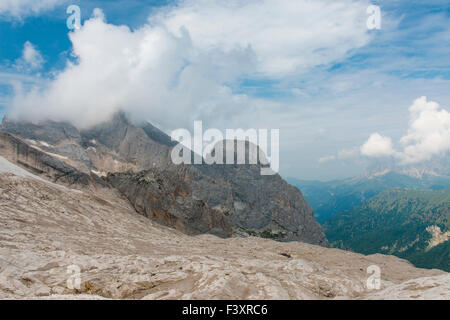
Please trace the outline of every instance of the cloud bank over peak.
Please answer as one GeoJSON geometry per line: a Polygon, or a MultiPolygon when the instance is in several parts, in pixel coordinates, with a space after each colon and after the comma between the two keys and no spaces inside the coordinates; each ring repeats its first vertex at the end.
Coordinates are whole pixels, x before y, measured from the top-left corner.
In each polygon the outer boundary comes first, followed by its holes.
{"type": "Polygon", "coordinates": [[[185,1],[161,9],[149,17],[149,22],[139,28],[132,30],[126,26],[119,26],[107,23],[103,14],[98,8],[79,30],[69,33],[76,62],[68,62],[66,68],[39,86],[24,89],[18,85],[8,114],[12,117],[35,121],[47,119],[70,121],[81,128],[90,126],[107,119],[118,110],[128,112],[133,119],[153,121],[166,128],[191,126],[193,119],[230,121],[245,112],[249,114],[262,105],[270,105],[272,101],[265,99],[258,99],[233,92],[232,87],[242,79],[254,77],[268,79],[291,76],[345,58],[351,50],[364,46],[371,40],[365,25],[367,2],[320,0],[314,1],[300,0],[295,2],[284,0],[216,1],[185,1]]]}

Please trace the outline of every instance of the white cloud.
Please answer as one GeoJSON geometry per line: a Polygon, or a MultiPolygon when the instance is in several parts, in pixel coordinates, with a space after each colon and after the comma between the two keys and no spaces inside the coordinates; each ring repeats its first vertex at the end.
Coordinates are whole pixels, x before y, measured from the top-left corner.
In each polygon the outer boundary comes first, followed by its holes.
{"type": "Polygon", "coordinates": [[[369,36],[365,25],[367,17],[365,13],[369,1],[361,1],[357,2],[350,0],[339,1],[319,0],[312,1],[304,0],[245,0],[224,1],[220,0],[186,0],[177,8],[159,16],[163,24],[167,26],[172,33],[181,34],[182,30],[186,29],[192,37],[194,45],[205,50],[218,47],[228,50],[236,48],[249,48],[255,52],[257,60],[257,71],[267,75],[280,76],[306,70],[310,67],[329,63],[345,57],[351,49],[363,46],[369,42],[369,36]]]}
{"type": "Polygon", "coordinates": [[[384,137],[377,133],[372,134],[365,144],[361,148],[361,153],[366,156],[372,157],[385,156],[393,156],[399,160],[402,164],[416,163],[429,160],[434,156],[443,155],[450,150],[450,113],[446,110],[440,107],[438,103],[432,101],[428,101],[424,96],[415,100],[413,104],[409,109],[410,115],[409,127],[407,133],[400,139],[401,151],[394,150],[391,138],[384,137]]]}
{"type": "Polygon", "coordinates": [[[173,7],[168,7],[149,18],[149,23],[135,30],[106,23],[99,10],[94,17],[86,21],[81,29],[70,33],[73,51],[79,62],[70,64],[43,88],[36,87],[31,90],[17,90],[10,115],[31,120],[47,118],[71,121],[80,127],[86,127],[106,119],[114,112],[120,109],[130,112],[135,119],[148,119],[168,128],[190,125],[193,119],[226,119],[230,123],[238,114],[272,104],[267,100],[256,100],[243,95],[233,94],[229,84],[256,73],[270,78],[295,74],[345,57],[349,51],[364,45],[369,41],[365,21],[365,2],[323,0],[309,1],[266,0],[236,1],[184,1],[173,7]]]}
{"type": "Polygon", "coordinates": [[[27,41],[24,45],[22,53],[22,57],[16,61],[16,66],[19,70],[26,71],[34,71],[40,69],[44,63],[44,59],[39,51],[35,47],[33,44],[27,41]]]}
{"type": "Polygon", "coordinates": [[[431,159],[432,156],[439,155],[450,150],[450,113],[446,110],[440,107],[438,103],[431,101],[427,101],[427,97],[422,97],[414,101],[413,105],[409,108],[410,114],[410,120],[408,132],[400,141],[403,147],[401,158],[403,162],[412,163],[431,159]]]}
{"type": "Polygon", "coordinates": [[[339,160],[343,160],[355,158],[359,155],[359,151],[358,148],[352,148],[350,149],[343,149],[338,151],[336,155],[331,155],[319,158],[318,162],[321,164],[332,161],[339,160]]]}
{"type": "Polygon", "coordinates": [[[199,114],[220,116],[220,111],[235,106],[242,108],[247,104],[245,97],[232,95],[230,89],[221,84],[250,63],[251,58],[246,51],[235,50],[227,53],[216,51],[210,56],[194,48],[187,33],[178,38],[160,26],[151,27],[147,25],[133,32],[127,27],[111,25],[103,21],[103,16],[96,10],[96,16],[86,22],[81,29],[70,34],[74,53],[80,61],[76,64],[71,64],[43,89],[37,87],[25,92],[18,87],[12,106],[11,115],[31,120],[47,118],[71,121],[80,127],[86,127],[107,119],[113,113],[120,109],[130,112],[135,119],[150,119],[164,126],[190,124],[199,114]],[[224,63],[228,62],[228,69],[223,68],[216,71],[213,57],[224,63]]]}
{"type": "Polygon", "coordinates": [[[361,150],[361,154],[366,156],[373,157],[390,156],[394,154],[393,146],[391,138],[382,136],[378,133],[373,133],[369,138],[363,145],[360,150],[361,150]]]}
{"type": "Polygon", "coordinates": [[[357,148],[353,148],[351,149],[343,149],[338,152],[337,157],[339,159],[346,159],[356,157],[359,153],[357,148]]]}
{"type": "Polygon", "coordinates": [[[50,10],[60,4],[64,3],[66,0],[0,0],[0,16],[9,16],[20,19],[27,16],[36,15],[44,11],[50,10]]]}
{"type": "Polygon", "coordinates": [[[330,156],[326,156],[319,158],[318,162],[321,164],[324,163],[331,161],[336,160],[336,156],[334,155],[328,155],[330,156]]]}

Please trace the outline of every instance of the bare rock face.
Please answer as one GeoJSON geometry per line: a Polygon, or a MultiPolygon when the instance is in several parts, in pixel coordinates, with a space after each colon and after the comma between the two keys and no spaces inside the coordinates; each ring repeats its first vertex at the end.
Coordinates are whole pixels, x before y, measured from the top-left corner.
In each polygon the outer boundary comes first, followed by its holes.
{"type": "Polygon", "coordinates": [[[84,131],[79,131],[68,123],[46,122],[34,124],[4,120],[0,129],[21,138],[22,142],[50,157],[68,165],[79,173],[83,173],[83,180],[90,176],[106,176],[110,173],[122,173],[108,176],[107,181],[120,190],[134,206],[137,211],[166,225],[172,226],[189,233],[211,233],[222,236],[257,236],[282,241],[300,241],[327,246],[328,242],[320,226],[313,217],[313,211],[299,190],[285,182],[278,174],[271,176],[260,176],[260,164],[254,165],[173,165],[170,156],[175,143],[164,133],[147,122],[139,127],[130,123],[123,113],[118,113],[111,120],[84,131]],[[158,175],[162,181],[159,190],[153,183],[145,187],[142,176],[158,175]],[[204,203],[203,207],[198,207],[198,203],[204,203]]]}
{"type": "Polygon", "coordinates": [[[219,211],[211,208],[205,201],[193,198],[190,185],[185,182],[182,176],[173,172],[158,170],[146,170],[135,174],[119,173],[109,173],[106,180],[126,196],[137,212],[162,224],[174,227],[184,233],[194,235],[208,233],[223,237],[230,237],[232,233],[231,221],[219,211]]]}
{"type": "Polygon", "coordinates": [[[299,241],[327,246],[328,243],[320,225],[315,220],[312,209],[298,189],[285,182],[278,174],[264,176],[260,174],[261,165],[226,165],[200,166],[195,167],[201,174],[193,174],[194,178],[191,179],[195,196],[205,201],[214,207],[220,208],[223,212],[228,214],[233,222],[236,234],[257,236],[282,241],[299,241]]]}
{"type": "Polygon", "coordinates": [[[64,122],[46,121],[38,124],[29,122],[12,121],[5,117],[2,122],[1,127],[2,131],[8,132],[12,134],[36,141],[44,141],[52,145],[56,145],[64,141],[74,141],[80,143],[82,139],[80,133],[74,126],[69,123],[64,122]]]}
{"type": "Polygon", "coordinates": [[[54,182],[58,182],[71,185],[76,184],[83,186],[87,186],[91,183],[97,184],[101,186],[108,186],[105,182],[94,174],[89,174],[82,172],[63,161],[37,149],[29,146],[27,143],[9,134],[0,131],[0,155],[14,162],[19,164],[23,167],[36,174],[44,177],[54,182]]]}
{"type": "Polygon", "coordinates": [[[171,164],[170,159],[170,152],[171,148],[174,144],[168,136],[158,129],[147,123],[140,127],[130,124],[123,113],[119,112],[108,122],[103,123],[81,132],[82,138],[86,146],[91,147],[89,154],[94,165],[97,169],[106,172],[117,172],[130,170],[136,172],[153,168],[165,168],[171,164]]]}
{"type": "Polygon", "coordinates": [[[391,286],[373,293],[367,296],[366,299],[371,300],[409,300],[413,299],[428,300],[450,300],[450,274],[448,274],[430,277],[423,277],[410,280],[400,284],[391,286]]]}
{"type": "Polygon", "coordinates": [[[9,120],[4,117],[0,130],[24,139],[30,145],[51,155],[56,156],[85,173],[96,172],[104,175],[108,172],[118,172],[131,170],[136,172],[154,167],[162,168],[168,166],[170,159],[169,149],[173,144],[168,136],[149,124],[138,127],[130,124],[123,113],[119,112],[109,121],[93,127],[88,130],[80,131],[70,124],[63,122],[48,121],[36,123],[9,120]]]}
{"type": "Polygon", "coordinates": [[[398,299],[450,299],[450,274],[437,270],[418,269],[406,261],[396,257],[377,254],[369,256],[298,242],[283,243],[258,237],[224,239],[211,235],[190,236],[155,222],[137,213],[127,200],[114,188],[104,188],[75,190],[25,175],[15,175],[22,170],[0,160],[0,299],[398,299]],[[372,274],[366,271],[373,264],[380,267],[380,289],[372,289],[367,286],[367,280],[372,274]]]}

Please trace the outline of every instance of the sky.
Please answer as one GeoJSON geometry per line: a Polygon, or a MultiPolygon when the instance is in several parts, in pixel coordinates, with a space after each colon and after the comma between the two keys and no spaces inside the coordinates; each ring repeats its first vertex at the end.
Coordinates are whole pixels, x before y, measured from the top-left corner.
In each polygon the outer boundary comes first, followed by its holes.
{"type": "Polygon", "coordinates": [[[125,110],[134,121],[148,120],[168,133],[177,128],[192,129],[194,120],[203,120],[203,128],[234,129],[262,128],[280,130],[280,175],[302,179],[332,180],[358,175],[373,162],[385,159],[407,165],[449,156],[450,147],[450,3],[446,1],[360,0],[228,0],[145,1],[133,0],[104,1],[100,0],[0,0],[0,114],[35,121],[46,119],[70,121],[82,129],[103,121],[118,110],[125,110]],[[81,29],[69,30],[67,24],[69,5],[78,5],[81,11],[81,29]],[[373,13],[366,11],[370,5],[379,6],[381,14],[381,28],[369,30],[367,23],[373,13]]]}

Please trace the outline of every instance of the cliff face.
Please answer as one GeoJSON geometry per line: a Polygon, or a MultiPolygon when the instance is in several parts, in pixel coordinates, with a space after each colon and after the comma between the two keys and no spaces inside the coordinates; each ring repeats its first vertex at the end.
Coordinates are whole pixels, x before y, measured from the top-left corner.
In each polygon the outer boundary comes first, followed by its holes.
{"type": "Polygon", "coordinates": [[[119,113],[110,121],[84,131],[79,131],[68,123],[47,122],[34,124],[4,120],[0,130],[10,133],[21,139],[13,138],[46,156],[68,166],[86,178],[97,179],[101,176],[128,198],[138,212],[161,223],[191,234],[210,233],[224,237],[232,235],[253,235],[283,241],[300,241],[327,246],[328,243],[320,226],[314,219],[312,210],[299,190],[286,183],[279,175],[267,176],[260,176],[260,165],[174,165],[170,158],[171,151],[175,144],[167,135],[148,123],[138,126],[129,123],[123,113],[119,113]]]}
{"type": "Polygon", "coordinates": [[[84,131],[79,131],[69,123],[47,121],[36,124],[32,123],[11,121],[4,118],[0,130],[14,135],[21,138],[29,145],[46,153],[55,156],[83,172],[87,173],[94,172],[100,175],[104,175],[108,172],[120,172],[130,170],[134,172],[155,167],[162,168],[170,164],[170,148],[173,144],[167,135],[148,124],[141,127],[131,125],[127,120],[124,114],[118,113],[111,120],[84,131]]]}
{"type": "Polygon", "coordinates": [[[105,187],[108,185],[96,175],[83,172],[65,162],[38,149],[31,146],[20,139],[10,134],[0,131],[0,155],[9,160],[20,165],[33,173],[44,177],[54,182],[58,182],[71,185],[76,184],[82,186],[87,186],[91,183],[105,187]]]}
{"type": "Polygon", "coordinates": [[[191,186],[184,180],[181,172],[176,173],[172,172],[152,169],[139,172],[135,174],[123,173],[110,173],[107,177],[108,182],[126,196],[137,212],[164,225],[172,226],[182,231],[187,234],[194,235],[208,233],[216,235],[223,238],[232,236],[232,224],[230,219],[219,211],[210,207],[204,200],[193,198],[191,186]]]}
{"type": "Polygon", "coordinates": [[[282,241],[299,241],[327,246],[328,244],[321,227],[314,218],[312,209],[298,189],[285,182],[278,174],[261,176],[259,165],[215,165],[211,166],[196,166],[199,172],[191,179],[195,197],[200,198],[228,214],[233,221],[235,233],[247,234],[282,241]]]}

